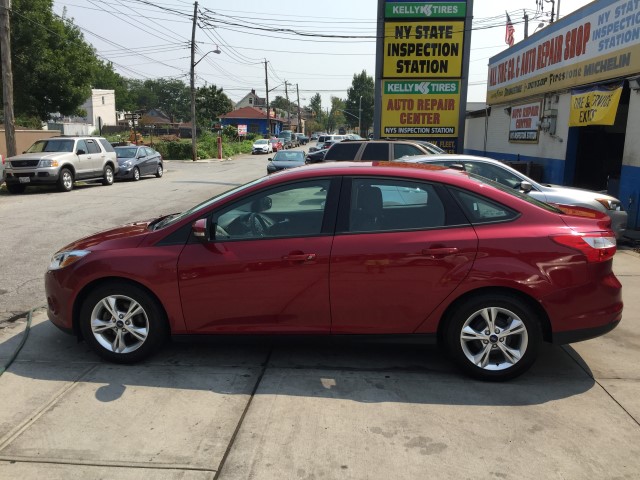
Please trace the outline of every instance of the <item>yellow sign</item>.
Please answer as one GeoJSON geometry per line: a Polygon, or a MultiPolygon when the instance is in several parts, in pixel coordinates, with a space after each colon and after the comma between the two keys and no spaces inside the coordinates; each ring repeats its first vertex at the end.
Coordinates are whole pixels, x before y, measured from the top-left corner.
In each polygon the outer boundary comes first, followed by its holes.
{"type": "Polygon", "coordinates": [[[464,32],[464,21],[446,21],[444,22],[385,22],[385,29],[383,78],[450,78],[461,77],[462,67],[464,32]]]}
{"type": "Polygon", "coordinates": [[[602,85],[580,89],[572,90],[569,126],[608,125],[614,125],[618,106],[622,91],[622,84],[619,82],[613,85],[602,85]]]}
{"type": "Polygon", "coordinates": [[[458,135],[457,127],[459,119],[460,91],[459,80],[409,81],[383,81],[381,137],[454,137],[458,135]]]}

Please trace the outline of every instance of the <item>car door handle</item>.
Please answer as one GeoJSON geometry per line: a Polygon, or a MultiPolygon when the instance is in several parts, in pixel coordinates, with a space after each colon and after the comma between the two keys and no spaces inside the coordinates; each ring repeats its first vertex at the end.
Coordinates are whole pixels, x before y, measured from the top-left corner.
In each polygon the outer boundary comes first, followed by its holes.
{"type": "Polygon", "coordinates": [[[285,261],[301,262],[308,261],[312,261],[316,259],[316,254],[311,253],[309,254],[293,254],[287,255],[281,258],[285,261]]]}
{"type": "Polygon", "coordinates": [[[450,255],[458,253],[459,249],[455,247],[443,247],[441,248],[437,248],[423,249],[421,253],[425,255],[436,256],[443,256],[450,255]]]}

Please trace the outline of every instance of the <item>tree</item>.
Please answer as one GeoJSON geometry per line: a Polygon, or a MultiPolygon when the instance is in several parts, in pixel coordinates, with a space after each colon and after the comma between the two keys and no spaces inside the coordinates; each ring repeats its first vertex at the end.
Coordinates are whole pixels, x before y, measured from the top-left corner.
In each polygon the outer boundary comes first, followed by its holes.
{"type": "Polygon", "coordinates": [[[38,118],[43,121],[48,119],[50,114],[57,112],[67,116],[78,112],[78,108],[91,96],[91,84],[97,61],[93,48],[85,42],[82,34],[69,18],[54,16],[51,0],[13,0],[11,40],[14,85],[19,86],[14,92],[14,109],[17,116],[38,118]]]}
{"type": "Polygon", "coordinates": [[[276,96],[274,100],[270,102],[270,106],[271,108],[275,108],[288,112],[291,107],[291,102],[289,101],[285,98],[281,96],[276,96]]]}
{"type": "Polygon", "coordinates": [[[321,118],[323,113],[322,108],[322,101],[321,97],[319,93],[316,93],[311,99],[309,105],[309,107],[313,113],[314,117],[317,119],[321,118]]]}
{"type": "Polygon", "coordinates": [[[331,103],[331,109],[327,121],[327,132],[332,132],[338,127],[345,124],[345,118],[342,112],[345,108],[345,104],[343,100],[337,97],[332,96],[330,99],[331,103]]]}
{"type": "MultiPolygon", "coordinates": [[[[348,115],[347,121],[349,125],[357,127],[358,123],[357,117],[360,116],[360,120],[362,131],[366,133],[373,124],[374,112],[374,81],[373,77],[368,76],[364,69],[360,74],[354,74],[352,85],[347,91],[347,98],[345,102],[345,110],[356,117],[348,115]],[[358,110],[362,104],[362,113],[358,110]],[[360,105],[360,97],[362,97],[362,102],[360,105]]],[[[361,136],[363,132],[358,132],[361,136]]]]}
{"type": "Polygon", "coordinates": [[[211,127],[213,122],[220,116],[233,110],[233,103],[224,92],[222,88],[218,88],[213,85],[198,88],[196,92],[196,107],[197,125],[207,129],[211,127]]]}

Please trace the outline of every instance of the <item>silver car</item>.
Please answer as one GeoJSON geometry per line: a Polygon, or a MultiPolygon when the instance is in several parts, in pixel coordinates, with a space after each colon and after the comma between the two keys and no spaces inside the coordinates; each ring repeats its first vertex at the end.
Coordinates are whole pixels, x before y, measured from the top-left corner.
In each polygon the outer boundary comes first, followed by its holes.
{"type": "Polygon", "coordinates": [[[490,179],[507,186],[518,189],[543,202],[587,207],[595,209],[605,213],[611,218],[611,227],[617,238],[621,238],[625,231],[627,224],[627,212],[623,210],[620,200],[603,193],[576,188],[539,183],[499,161],[483,157],[464,155],[439,155],[406,157],[400,160],[412,163],[425,163],[445,166],[460,165],[467,171],[490,179]]]}

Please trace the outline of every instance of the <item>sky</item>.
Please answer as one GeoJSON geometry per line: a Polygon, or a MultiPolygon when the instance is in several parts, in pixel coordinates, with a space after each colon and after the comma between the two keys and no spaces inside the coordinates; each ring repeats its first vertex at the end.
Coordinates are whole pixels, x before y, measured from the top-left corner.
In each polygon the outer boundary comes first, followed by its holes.
{"type": "MultiPolygon", "coordinates": [[[[377,0],[281,0],[274,2],[251,0],[199,0],[196,36],[196,86],[215,85],[222,88],[232,101],[237,102],[254,88],[260,97],[265,97],[265,60],[267,64],[270,99],[285,95],[285,82],[290,100],[295,101],[298,87],[301,105],[307,105],[315,93],[321,93],[323,108],[330,106],[331,95],[346,99],[354,75],[363,71],[375,78],[375,48],[377,0]]],[[[115,70],[125,77],[138,79],[179,78],[189,84],[190,51],[194,2],[190,0],[54,0],[54,11],[73,20],[102,59],[113,63],[115,70]]],[[[553,4],[557,21],[558,7],[561,18],[589,3],[583,0],[528,0],[500,2],[493,0],[474,0],[467,102],[485,102],[487,66],[490,58],[505,49],[505,3],[515,29],[515,43],[524,38],[524,13],[528,14],[530,35],[541,23],[548,25],[553,4]]]]}

